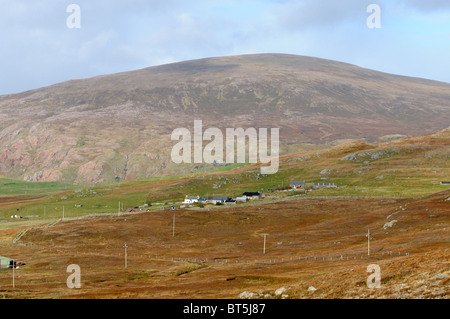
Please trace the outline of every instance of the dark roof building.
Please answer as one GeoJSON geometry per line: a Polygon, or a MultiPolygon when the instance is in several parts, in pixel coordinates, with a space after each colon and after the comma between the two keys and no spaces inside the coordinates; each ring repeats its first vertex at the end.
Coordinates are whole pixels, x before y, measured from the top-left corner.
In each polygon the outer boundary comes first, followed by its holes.
{"type": "Polygon", "coordinates": [[[258,196],[262,195],[258,192],[245,192],[244,191],[243,196],[251,197],[258,196]]]}

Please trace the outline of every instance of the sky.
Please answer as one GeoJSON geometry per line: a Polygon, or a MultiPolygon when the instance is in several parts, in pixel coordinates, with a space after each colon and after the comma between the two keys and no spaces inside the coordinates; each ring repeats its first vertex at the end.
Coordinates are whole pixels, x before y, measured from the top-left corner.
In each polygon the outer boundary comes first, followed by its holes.
{"type": "Polygon", "coordinates": [[[209,57],[261,53],[283,53],[318,57],[345,62],[380,71],[441,81],[450,82],[450,0],[218,0],[0,0],[0,94],[16,93],[70,80],[139,69],[162,64],[209,57]],[[367,11],[370,4],[378,5],[379,11],[367,11]],[[368,21],[379,22],[379,27],[370,28],[368,21]],[[78,6],[76,10],[71,9],[72,3],[78,6]]]}

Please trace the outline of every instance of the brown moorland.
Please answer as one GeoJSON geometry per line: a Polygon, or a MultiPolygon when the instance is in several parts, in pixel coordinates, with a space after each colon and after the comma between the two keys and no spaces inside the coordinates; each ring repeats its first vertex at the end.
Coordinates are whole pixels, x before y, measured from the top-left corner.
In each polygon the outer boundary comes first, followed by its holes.
{"type": "MultiPolygon", "coordinates": [[[[112,215],[64,220],[50,227],[29,230],[16,245],[4,240],[1,254],[27,263],[15,272],[15,289],[12,288],[12,271],[0,271],[0,296],[8,298],[237,298],[244,291],[253,293],[252,298],[448,298],[450,290],[450,190],[427,197],[416,199],[373,198],[369,199],[304,199],[244,207],[225,208],[217,210],[192,210],[156,211],[149,213],[112,215]],[[66,285],[68,274],[65,269],[71,264],[78,264],[81,269],[82,288],[69,289],[66,285]],[[380,265],[381,272],[381,289],[367,288],[367,267],[372,264],[380,265]],[[125,241],[128,247],[127,269],[123,248],[125,241]],[[275,291],[283,286],[287,290],[281,295],[276,295],[275,291]],[[267,234],[265,255],[263,251],[263,234],[267,234]],[[370,228],[370,256],[366,236],[370,228]],[[175,232],[173,237],[173,219],[175,215],[175,232]],[[315,286],[315,291],[307,290],[315,286]]],[[[13,235],[11,230],[4,230],[1,235],[2,241],[13,235]]]]}

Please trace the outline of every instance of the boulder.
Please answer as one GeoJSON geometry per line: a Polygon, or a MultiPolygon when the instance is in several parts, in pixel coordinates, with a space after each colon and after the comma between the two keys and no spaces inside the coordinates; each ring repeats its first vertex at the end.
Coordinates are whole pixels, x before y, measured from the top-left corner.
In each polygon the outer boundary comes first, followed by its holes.
{"type": "Polygon", "coordinates": [[[245,291],[241,293],[238,297],[241,299],[249,299],[253,298],[257,296],[257,294],[250,292],[245,291]]]}
{"type": "Polygon", "coordinates": [[[278,296],[282,295],[283,294],[287,291],[287,288],[283,287],[280,288],[275,291],[275,295],[278,296]]]}

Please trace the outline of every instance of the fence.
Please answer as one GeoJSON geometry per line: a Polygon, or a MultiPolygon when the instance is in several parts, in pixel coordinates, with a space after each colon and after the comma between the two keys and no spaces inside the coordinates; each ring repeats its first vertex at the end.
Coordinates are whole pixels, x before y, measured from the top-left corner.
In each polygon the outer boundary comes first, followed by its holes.
{"type": "Polygon", "coordinates": [[[59,219],[47,225],[43,226],[34,227],[28,228],[20,232],[13,240],[13,242],[14,244],[18,242],[21,238],[22,237],[30,230],[37,229],[47,228],[52,226],[56,224],[62,220],[63,219],[59,219]]]}
{"type": "Polygon", "coordinates": [[[215,258],[184,257],[147,256],[151,260],[158,260],[180,262],[205,263],[230,264],[274,264],[291,262],[310,261],[340,261],[347,260],[370,259],[371,257],[388,256],[409,256],[410,252],[395,252],[389,251],[368,256],[365,254],[343,255],[335,256],[300,256],[278,257],[259,259],[237,259],[215,258]]]}

